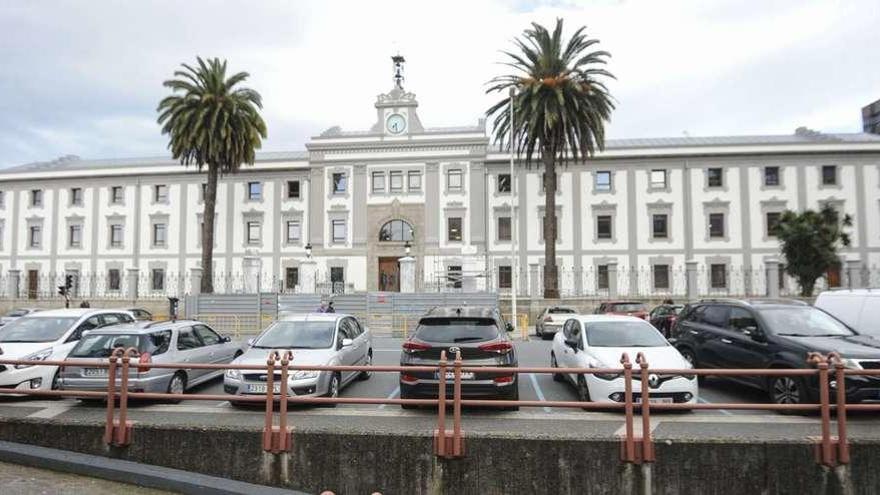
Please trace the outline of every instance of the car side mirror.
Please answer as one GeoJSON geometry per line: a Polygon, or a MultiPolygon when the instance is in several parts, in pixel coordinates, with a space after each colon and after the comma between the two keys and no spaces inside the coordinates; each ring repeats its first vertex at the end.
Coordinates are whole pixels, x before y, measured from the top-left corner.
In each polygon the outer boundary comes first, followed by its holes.
{"type": "Polygon", "coordinates": [[[766,339],[763,333],[755,326],[748,326],[743,329],[743,333],[748,336],[754,341],[759,342],[766,342],[766,339]]]}
{"type": "Polygon", "coordinates": [[[505,322],[505,328],[507,332],[511,332],[514,331],[514,327],[511,323],[507,322],[506,324],[505,322]]]}
{"type": "Polygon", "coordinates": [[[223,343],[227,343],[231,342],[231,337],[227,335],[223,335],[225,336],[221,336],[220,342],[223,343]]]}
{"type": "Polygon", "coordinates": [[[344,338],[341,342],[341,347],[346,348],[344,347],[349,347],[353,345],[353,339],[348,338],[344,338]]]}

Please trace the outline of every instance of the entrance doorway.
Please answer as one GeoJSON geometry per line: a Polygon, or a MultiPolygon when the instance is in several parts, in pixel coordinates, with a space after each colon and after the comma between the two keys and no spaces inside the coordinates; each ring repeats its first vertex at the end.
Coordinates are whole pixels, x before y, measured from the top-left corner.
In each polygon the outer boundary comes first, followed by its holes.
{"type": "Polygon", "coordinates": [[[392,292],[400,292],[400,269],[397,257],[380,257],[378,265],[378,287],[379,291],[392,292]]]}
{"type": "Polygon", "coordinates": [[[39,280],[39,272],[36,270],[28,270],[27,289],[27,299],[36,299],[38,294],[39,280]]]}

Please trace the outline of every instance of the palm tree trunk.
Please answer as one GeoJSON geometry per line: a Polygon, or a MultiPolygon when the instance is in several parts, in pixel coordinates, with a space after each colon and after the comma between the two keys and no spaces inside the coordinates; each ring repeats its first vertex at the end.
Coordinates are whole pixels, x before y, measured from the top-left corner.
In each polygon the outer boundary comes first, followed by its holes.
{"type": "Polygon", "coordinates": [[[542,160],[544,164],[545,210],[545,217],[543,226],[545,247],[544,266],[544,299],[559,299],[558,280],[558,269],[556,263],[556,241],[557,237],[556,204],[557,176],[555,165],[555,153],[547,150],[542,150],[542,160]]]}
{"type": "Polygon", "coordinates": [[[203,273],[202,272],[201,289],[201,293],[213,293],[213,263],[214,232],[215,212],[218,180],[219,174],[219,164],[208,164],[207,183],[205,193],[202,232],[202,255],[201,262],[203,273]]]}

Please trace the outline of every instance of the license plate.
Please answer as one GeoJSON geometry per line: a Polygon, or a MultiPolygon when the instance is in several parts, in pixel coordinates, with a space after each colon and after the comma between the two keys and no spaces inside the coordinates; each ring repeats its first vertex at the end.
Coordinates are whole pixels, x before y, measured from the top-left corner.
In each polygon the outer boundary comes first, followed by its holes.
{"type": "MultiPolygon", "coordinates": [[[[461,379],[464,380],[470,380],[474,379],[474,373],[472,372],[461,372],[461,379]]],[[[448,380],[454,380],[455,376],[454,372],[449,372],[449,371],[445,373],[447,381],[448,380]]],[[[438,376],[439,378],[439,373],[438,376]]]]}
{"type": "MultiPolygon", "coordinates": [[[[267,384],[248,384],[248,393],[267,393],[267,384]]],[[[273,393],[280,393],[280,383],[273,383],[273,393]]]]}
{"type": "MultiPolygon", "coordinates": [[[[654,397],[649,397],[649,404],[670,404],[674,403],[673,398],[663,397],[658,398],[654,397]]],[[[642,403],[641,397],[636,397],[634,401],[636,403],[642,403]]]]}
{"type": "Polygon", "coordinates": [[[108,372],[106,368],[85,368],[83,375],[87,377],[106,377],[108,372]]]}

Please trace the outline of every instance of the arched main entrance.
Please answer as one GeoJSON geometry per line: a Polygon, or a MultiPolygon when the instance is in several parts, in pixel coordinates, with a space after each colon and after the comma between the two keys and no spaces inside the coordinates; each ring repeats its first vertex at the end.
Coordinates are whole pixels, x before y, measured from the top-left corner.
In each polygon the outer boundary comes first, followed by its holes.
{"type": "MultiPolygon", "coordinates": [[[[379,257],[378,262],[378,287],[379,291],[396,292],[400,291],[400,271],[399,260],[400,256],[390,256],[386,257],[379,257]]],[[[413,235],[414,231],[410,223],[404,220],[394,219],[386,222],[379,230],[378,237],[378,243],[401,244],[413,241],[413,235]]]]}

